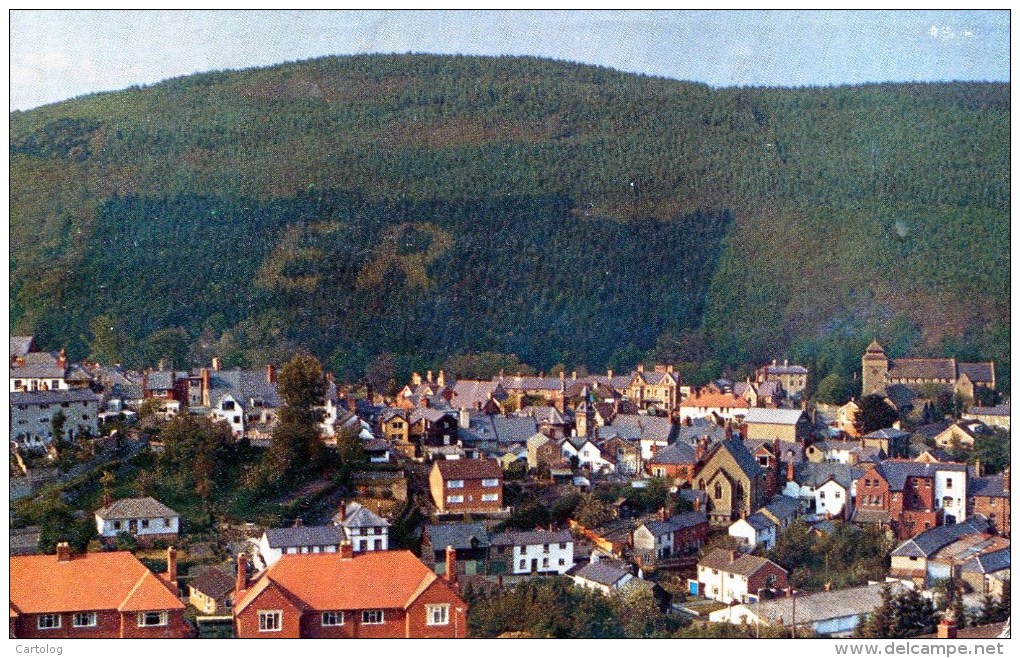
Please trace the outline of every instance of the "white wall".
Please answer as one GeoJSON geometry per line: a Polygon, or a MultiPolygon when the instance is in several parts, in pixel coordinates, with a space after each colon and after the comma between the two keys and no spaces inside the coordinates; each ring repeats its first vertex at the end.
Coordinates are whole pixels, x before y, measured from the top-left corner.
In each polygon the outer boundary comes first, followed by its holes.
{"type": "Polygon", "coordinates": [[[959,471],[937,470],[935,477],[935,499],[936,507],[944,508],[944,514],[953,516],[958,524],[966,519],[966,511],[967,489],[966,473],[959,471]],[[947,505],[943,502],[943,497],[951,497],[951,503],[947,505]],[[951,479],[952,487],[948,486],[951,479]]]}
{"type": "Polygon", "coordinates": [[[16,405],[12,404],[10,408],[11,417],[10,440],[24,447],[47,446],[52,442],[52,418],[58,411],[63,413],[66,418],[64,426],[65,439],[70,440],[85,430],[95,435],[99,435],[98,416],[100,409],[99,402],[85,400],[76,402],[16,405]]]}
{"type": "MultiPolygon", "coordinates": [[[[844,488],[833,480],[829,480],[816,490],[815,495],[815,508],[817,513],[821,515],[829,514],[833,517],[840,517],[843,513],[844,508],[850,501],[850,495],[844,488]]],[[[848,514],[853,510],[848,508],[847,512],[848,514]]]]}
{"type": "Polygon", "coordinates": [[[135,525],[135,531],[131,532],[131,519],[117,519],[113,520],[103,519],[96,515],[97,533],[105,537],[115,537],[121,532],[128,532],[136,536],[160,535],[165,534],[179,534],[179,517],[174,516],[167,519],[163,517],[150,517],[134,519],[135,525]],[[142,527],[147,523],[147,527],[142,527]]]}
{"type": "Polygon", "coordinates": [[[554,572],[561,575],[573,566],[573,541],[568,541],[565,548],[560,548],[559,542],[552,542],[548,544],[549,552],[545,552],[542,544],[528,545],[523,547],[516,544],[513,548],[513,564],[512,574],[530,574],[532,559],[537,559],[537,571],[542,572],[554,572]],[[521,560],[525,560],[523,569],[521,565],[521,560]],[[548,566],[545,565],[544,560],[548,560],[548,566]]]}

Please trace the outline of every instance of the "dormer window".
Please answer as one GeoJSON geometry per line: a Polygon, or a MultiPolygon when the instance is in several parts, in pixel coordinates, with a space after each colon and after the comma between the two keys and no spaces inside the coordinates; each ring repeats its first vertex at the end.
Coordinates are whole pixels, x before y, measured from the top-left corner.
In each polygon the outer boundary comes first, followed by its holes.
{"type": "Polygon", "coordinates": [[[233,410],[235,407],[235,402],[232,400],[225,400],[221,402],[221,410],[233,410]]]}

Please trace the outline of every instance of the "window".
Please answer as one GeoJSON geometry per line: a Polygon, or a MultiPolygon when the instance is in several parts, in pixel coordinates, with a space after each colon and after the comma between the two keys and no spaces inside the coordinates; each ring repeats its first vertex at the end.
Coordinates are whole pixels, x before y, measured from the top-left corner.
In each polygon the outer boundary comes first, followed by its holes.
{"type": "Polygon", "coordinates": [[[717,500],[722,498],[722,488],[720,483],[716,483],[714,489],[714,496],[717,500]]]}
{"type": "Polygon", "coordinates": [[[825,498],[825,492],[823,491],[819,491],[818,493],[819,499],[824,500],[825,498]]]}
{"type": "Polygon", "coordinates": [[[487,479],[482,479],[482,487],[495,487],[499,486],[499,480],[496,478],[491,478],[487,479]]]}
{"type": "Polygon", "coordinates": [[[39,616],[37,619],[37,629],[42,630],[61,629],[61,615],[57,614],[45,614],[39,616]]]}
{"type": "Polygon", "coordinates": [[[527,568],[527,560],[525,559],[521,559],[519,565],[519,569],[523,570],[527,568]]]}
{"type": "Polygon", "coordinates": [[[837,491],[834,492],[834,497],[837,499],[841,498],[841,492],[837,490],[837,491]]]}
{"type": "Polygon", "coordinates": [[[567,544],[565,543],[560,543],[559,546],[560,549],[565,549],[567,548],[567,544]]]}
{"type": "Polygon", "coordinates": [[[550,545],[548,544],[543,544],[542,550],[543,548],[543,553],[549,553],[550,549],[550,545]]]}
{"type": "Polygon", "coordinates": [[[565,564],[565,560],[564,558],[560,558],[558,561],[558,565],[560,566],[564,566],[565,564]]]}
{"type": "Polygon", "coordinates": [[[165,626],[168,622],[167,611],[147,611],[138,613],[137,624],[139,627],[158,626],[165,626]]]}
{"type": "Polygon", "coordinates": [[[149,520],[147,519],[143,519],[140,521],[140,525],[142,529],[147,529],[149,526],[149,520]]]}
{"type": "Polygon", "coordinates": [[[360,540],[359,545],[359,551],[364,552],[367,550],[368,542],[368,540],[360,540]]]}
{"type": "Polygon", "coordinates": [[[322,612],[321,625],[325,627],[330,626],[342,626],[344,623],[344,613],[341,611],[327,611],[329,612],[322,612]]]}
{"type": "Polygon", "coordinates": [[[373,541],[373,550],[382,550],[382,541],[381,539],[377,539],[373,541]]]}
{"type": "Polygon", "coordinates": [[[549,558],[543,558],[542,565],[543,568],[548,568],[549,566],[549,558]]]}
{"type": "Polygon", "coordinates": [[[237,415],[233,416],[233,423],[236,424],[240,424],[241,420],[241,416],[240,415],[237,415]]]}
{"type": "Polygon", "coordinates": [[[464,503],[464,495],[450,495],[446,497],[448,503],[464,503]]]}
{"type": "Polygon", "coordinates": [[[947,489],[951,489],[953,485],[953,483],[952,478],[947,478],[946,481],[946,487],[947,489]]]}
{"type": "Polygon", "coordinates": [[[448,480],[447,483],[447,488],[464,488],[464,480],[448,480]]]}
{"type": "Polygon", "coordinates": [[[116,530],[120,530],[122,526],[121,522],[119,521],[114,521],[113,524],[113,528],[116,530]]]}
{"type": "Polygon", "coordinates": [[[480,499],[484,502],[498,502],[498,494],[483,494],[480,499]]]}
{"type": "Polygon", "coordinates": [[[165,518],[164,517],[163,522],[164,527],[171,527],[171,519],[169,518],[165,518]]]}
{"type": "Polygon", "coordinates": [[[77,628],[84,627],[95,627],[97,624],[97,614],[94,612],[83,612],[79,613],[75,613],[73,617],[73,626],[77,628]]]}
{"type": "Polygon", "coordinates": [[[436,605],[426,605],[426,622],[428,626],[449,625],[449,604],[438,604],[436,605]]]}
{"type": "Polygon", "coordinates": [[[236,407],[234,401],[230,400],[226,400],[221,403],[221,410],[232,410],[236,407]]]}
{"type": "Polygon", "coordinates": [[[368,625],[378,625],[384,623],[384,614],[383,610],[364,610],[362,613],[362,623],[368,625]]]}
{"type": "Polygon", "coordinates": [[[259,632],[277,632],[282,630],[282,611],[278,610],[268,611],[258,611],[259,625],[259,632]]]}

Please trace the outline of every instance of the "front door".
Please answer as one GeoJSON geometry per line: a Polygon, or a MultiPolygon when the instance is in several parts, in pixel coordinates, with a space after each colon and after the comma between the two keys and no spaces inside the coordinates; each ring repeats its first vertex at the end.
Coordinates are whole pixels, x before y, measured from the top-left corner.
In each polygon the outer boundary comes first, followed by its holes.
{"type": "Polygon", "coordinates": [[[534,557],[531,561],[531,572],[534,573],[538,571],[538,559],[534,557]]]}

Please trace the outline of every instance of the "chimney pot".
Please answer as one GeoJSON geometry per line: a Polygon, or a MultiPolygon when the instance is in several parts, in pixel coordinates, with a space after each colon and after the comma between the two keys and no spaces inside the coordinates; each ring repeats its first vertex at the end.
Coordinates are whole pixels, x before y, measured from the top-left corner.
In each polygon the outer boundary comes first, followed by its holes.
{"type": "Polygon", "coordinates": [[[171,545],[167,550],[167,579],[176,586],[177,580],[177,550],[171,545]]]}
{"type": "Polygon", "coordinates": [[[347,513],[347,507],[345,502],[341,500],[339,508],[339,516],[341,520],[346,519],[347,513]]]}
{"type": "Polygon", "coordinates": [[[731,550],[730,553],[730,562],[733,562],[737,560],[739,556],[739,552],[735,550],[731,550]]]}
{"type": "Polygon", "coordinates": [[[211,361],[212,369],[217,372],[221,369],[221,359],[218,357],[212,357],[211,361]]]}
{"type": "Polygon", "coordinates": [[[440,369],[438,373],[437,385],[441,387],[445,387],[445,375],[444,370],[440,369]]]}
{"type": "Polygon", "coordinates": [[[303,525],[303,520],[300,516],[294,519],[293,527],[298,528],[302,527],[303,525]]]}
{"type": "Polygon", "coordinates": [[[433,381],[433,374],[431,370],[428,370],[427,373],[426,378],[427,382],[431,384],[433,381]]]}
{"type": "Polygon", "coordinates": [[[347,540],[343,540],[340,544],[340,554],[341,560],[349,560],[353,559],[353,547],[351,542],[347,540]]]}
{"type": "Polygon", "coordinates": [[[267,383],[276,383],[276,371],[275,367],[272,363],[268,363],[266,367],[266,373],[267,383]]]}
{"type": "Polygon", "coordinates": [[[71,558],[71,550],[68,542],[61,542],[56,545],[57,562],[68,562],[71,558]]]}
{"type": "Polygon", "coordinates": [[[607,372],[607,377],[608,379],[612,379],[613,377],[613,371],[612,369],[608,369],[607,372]]]}
{"type": "Polygon", "coordinates": [[[415,371],[412,375],[412,385],[417,386],[421,385],[422,381],[421,375],[415,371]]]}
{"type": "Polygon", "coordinates": [[[458,580],[456,562],[456,551],[451,545],[447,545],[445,552],[445,577],[448,583],[455,588],[457,588],[458,580]]]}
{"type": "Polygon", "coordinates": [[[242,593],[247,589],[247,559],[246,554],[242,552],[237,555],[237,568],[235,586],[235,592],[234,599],[235,605],[240,602],[242,593]]]}
{"type": "Polygon", "coordinates": [[[658,513],[660,521],[665,522],[667,519],[667,515],[665,507],[660,507],[658,511],[658,513]]]}

